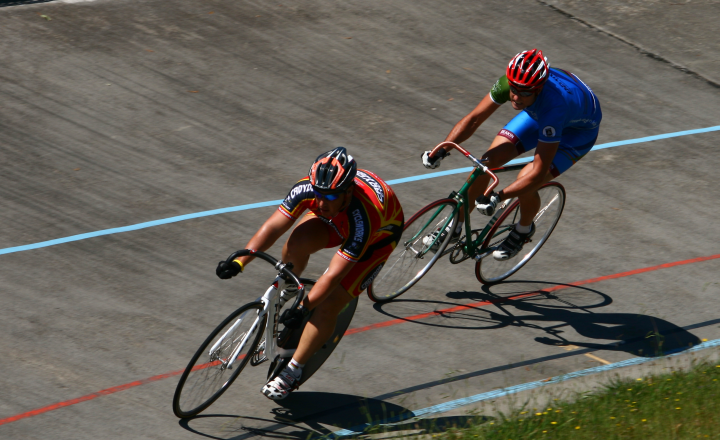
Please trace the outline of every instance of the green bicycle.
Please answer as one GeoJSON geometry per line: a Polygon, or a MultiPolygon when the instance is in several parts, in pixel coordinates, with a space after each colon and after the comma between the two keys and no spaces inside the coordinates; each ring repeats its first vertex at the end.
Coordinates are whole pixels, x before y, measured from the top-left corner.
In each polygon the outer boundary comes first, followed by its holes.
{"type": "Polygon", "coordinates": [[[536,230],[534,235],[516,256],[500,261],[488,257],[494,252],[520,218],[519,199],[504,200],[483,228],[472,230],[470,214],[473,205],[468,198],[468,190],[477,177],[484,173],[490,175],[493,181],[485,192],[487,197],[497,185],[499,180],[493,171],[499,172],[521,169],[523,165],[508,166],[492,170],[457,144],[450,142],[444,142],[435,147],[433,153],[442,147],[450,145],[472,161],[475,169],[460,190],[452,193],[449,197],[435,201],[421,209],[405,223],[403,238],[389,258],[383,270],[368,288],[368,296],[375,302],[383,303],[393,300],[408,290],[426,274],[440,258],[448,255],[451,263],[456,264],[471,258],[476,261],[475,272],[477,279],[484,284],[493,284],[504,280],[520,270],[539,250],[547,240],[554,229],[562,213],[565,202],[565,188],[554,180],[545,184],[538,190],[541,201],[541,207],[534,219],[536,230]],[[447,248],[452,239],[452,234],[441,235],[436,231],[444,231],[456,222],[461,209],[465,212],[464,235],[451,247],[447,248]]]}

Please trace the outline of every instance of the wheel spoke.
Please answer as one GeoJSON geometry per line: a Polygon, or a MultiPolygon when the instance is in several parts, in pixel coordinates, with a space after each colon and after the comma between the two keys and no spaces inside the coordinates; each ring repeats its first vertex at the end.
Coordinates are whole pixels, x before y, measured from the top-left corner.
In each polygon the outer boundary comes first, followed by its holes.
{"type": "MultiPolygon", "coordinates": [[[[511,258],[500,261],[494,259],[491,252],[487,253],[485,257],[476,263],[476,275],[481,282],[491,284],[505,279],[516,272],[532,258],[547,240],[561,216],[565,200],[565,193],[561,185],[555,182],[550,182],[539,189],[538,193],[541,200],[540,209],[534,218],[534,222],[536,230],[531,241],[525,244],[520,252],[511,258]]],[[[520,218],[519,204],[515,201],[500,217],[482,246],[490,252],[499,246],[520,218]]]]}
{"type": "Polygon", "coordinates": [[[259,315],[263,307],[262,303],[252,303],[237,310],[215,329],[196,353],[180,379],[173,401],[173,409],[178,417],[187,417],[197,414],[208,406],[221,395],[243,369],[256,349],[263,331],[266,317],[259,315]]]}
{"type": "Polygon", "coordinates": [[[404,292],[417,282],[443,254],[450,237],[446,239],[444,243],[440,243],[437,237],[432,237],[432,240],[425,240],[432,233],[446,227],[451,221],[456,212],[457,201],[450,199],[435,202],[423,208],[406,223],[403,235],[405,237],[404,246],[398,246],[391,255],[379,275],[368,289],[368,294],[373,301],[382,302],[392,300],[404,292]]]}

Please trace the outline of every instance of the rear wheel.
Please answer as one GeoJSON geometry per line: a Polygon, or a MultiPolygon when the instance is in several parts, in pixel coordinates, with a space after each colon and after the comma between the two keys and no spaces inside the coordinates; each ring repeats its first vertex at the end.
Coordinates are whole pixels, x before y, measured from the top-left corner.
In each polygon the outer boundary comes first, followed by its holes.
{"type": "Polygon", "coordinates": [[[379,275],[368,288],[368,295],[372,301],[381,303],[390,301],[398,297],[409,289],[422,278],[443,254],[451,239],[453,234],[447,234],[440,241],[440,234],[435,234],[451,224],[455,224],[458,213],[457,207],[458,203],[455,199],[440,199],[424,207],[406,222],[401,241],[393,251],[379,275]]]}
{"type": "MultiPolygon", "coordinates": [[[[321,348],[312,355],[303,368],[300,384],[302,384],[315,374],[329,357],[345,334],[357,308],[358,299],[357,297],[352,300],[339,312],[334,330],[332,334],[321,348]]],[[[271,363],[268,372],[268,381],[272,379],[280,373],[287,365],[291,358],[282,358],[278,357],[275,361],[271,363]]],[[[305,326],[302,328],[293,331],[293,335],[283,344],[282,348],[289,349],[296,349],[305,326]]]]}
{"type": "MultiPolygon", "coordinates": [[[[549,182],[542,186],[538,191],[541,201],[540,209],[534,220],[536,231],[530,242],[526,243],[518,254],[507,260],[499,261],[494,259],[491,253],[476,263],[476,277],[482,284],[493,284],[501,281],[512,275],[524,266],[539,250],[547,240],[554,229],[563,211],[565,200],[565,191],[563,186],[556,182],[549,182]]],[[[507,236],[513,225],[519,221],[520,215],[519,201],[515,200],[510,205],[500,216],[483,243],[482,248],[496,248],[507,236]]]]}
{"type": "Polygon", "coordinates": [[[219,325],[203,343],[192,358],[182,375],[176,389],[173,400],[173,410],[176,416],[181,418],[192,417],[204,410],[223,394],[238,376],[254,354],[265,328],[266,316],[259,318],[264,306],[260,301],[245,305],[234,312],[219,325]],[[235,360],[230,367],[230,359],[234,354],[235,360]]]}

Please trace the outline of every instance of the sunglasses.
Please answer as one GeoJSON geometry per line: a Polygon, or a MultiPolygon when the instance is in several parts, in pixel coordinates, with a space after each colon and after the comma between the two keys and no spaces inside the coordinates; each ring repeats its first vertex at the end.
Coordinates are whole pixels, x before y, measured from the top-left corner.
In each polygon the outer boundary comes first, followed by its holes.
{"type": "Polygon", "coordinates": [[[316,198],[325,200],[330,201],[334,201],[338,199],[340,197],[342,193],[333,193],[329,194],[321,193],[315,190],[313,190],[314,194],[316,198]]]}
{"type": "Polygon", "coordinates": [[[518,95],[523,97],[527,97],[531,96],[536,92],[532,91],[521,91],[511,85],[509,85],[510,90],[513,94],[518,95]]]}

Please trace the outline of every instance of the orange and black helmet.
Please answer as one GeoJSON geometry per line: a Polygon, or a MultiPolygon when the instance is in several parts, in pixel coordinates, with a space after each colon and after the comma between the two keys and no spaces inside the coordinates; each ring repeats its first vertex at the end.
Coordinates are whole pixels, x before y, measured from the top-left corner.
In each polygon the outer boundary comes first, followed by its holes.
{"type": "Polygon", "coordinates": [[[325,192],[339,192],[345,190],[352,184],[357,172],[357,165],[354,159],[349,155],[344,147],[338,147],[330,151],[322,154],[315,160],[309,171],[310,182],[314,189],[325,192]]]}
{"type": "Polygon", "coordinates": [[[536,89],[543,85],[549,76],[549,63],[541,50],[535,49],[531,49],[520,53],[513,57],[506,70],[506,76],[511,86],[528,90],[536,89]]]}

